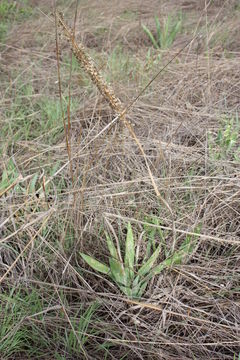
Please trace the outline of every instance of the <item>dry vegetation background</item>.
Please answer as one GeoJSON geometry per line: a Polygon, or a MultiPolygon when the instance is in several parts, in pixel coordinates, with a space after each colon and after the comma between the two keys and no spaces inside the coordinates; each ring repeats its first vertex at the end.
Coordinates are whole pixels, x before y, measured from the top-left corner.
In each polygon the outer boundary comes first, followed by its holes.
{"type": "MultiPolygon", "coordinates": [[[[131,135],[119,120],[109,129],[103,130],[116,116],[72,56],[69,45],[63,37],[59,40],[63,117],[61,113],[56,55],[55,29],[52,4],[49,0],[9,1],[1,0],[0,5],[0,118],[1,126],[0,195],[0,359],[240,359],[240,258],[239,251],[240,229],[240,174],[239,110],[240,98],[240,1],[164,0],[79,1],[75,28],[77,41],[81,41],[124,105],[128,105],[168,61],[175,57],[129,109],[127,115],[142,146],[159,192],[171,210],[156,196],[143,156],[131,135]],[[127,298],[109,278],[94,271],[81,258],[80,251],[107,263],[108,255],[104,230],[124,247],[127,223],[131,222],[136,241],[139,245],[139,259],[144,259],[144,223],[154,216],[159,219],[167,249],[178,248],[188,232],[192,233],[200,225],[200,234],[195,251],[180,264],[166,269],[151,280],[142,298],[135,301],[127,298]],[[141,24],[145,24],[156,37],[155,15],[163,25],[170,13],[173,19],[181,13],[181,29],[170,46],[155,49],[141,24]],[[184,50],[175,56],[187,44],[184,50]]],[[[76,1],[56,1],[57,8],[64,12],[66,24],[74,27],[76,1]]],[[[158,263],[165,258],[161,252],[158,263]]],[[[156,243],[160,240],[156,232],[156,243]]]]}

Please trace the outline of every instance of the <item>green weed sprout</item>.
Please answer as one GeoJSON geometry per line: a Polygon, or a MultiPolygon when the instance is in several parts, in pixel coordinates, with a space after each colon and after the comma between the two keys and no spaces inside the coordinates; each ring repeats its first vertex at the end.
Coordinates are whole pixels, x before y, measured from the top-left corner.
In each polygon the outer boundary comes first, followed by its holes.
{"type": "Polygon", "coordinates": [[[233,156],[234,160],[239,161],[239,157],[240,147],[236,146],[238,145],[239,132],[240,126],[238,114],[237,112],[235,117],[226,118],[220,129],[218,131],[216,139],[214,140],[210,133],[209,136],[209,147],[210,153],[215,159],[220,160],[226,160],[229,154],[233,156]],[[217,145],[217,149],[216,146],[214,146],[217,145]]]}
{"type": "Polygon", "coordinates": [[[156,49],[165,49],[171,46],[175,39],[178,32],[180,32],[182,28],[182,15],[180,14],[177,18],[173,18],[170,14],[164,21],[163,26],[162,28],[160,24],[159,18],[155,16],[156,33],[155,37],[148,27],[146,27],[143,23],[142,27],[144,31],[147,35],[156,49]]]}
{"type": "MultiPolygon", "coordinates": [[[[110,254],[109,261],[109,266],[84,253],[80,253],[83,258],[91,268],[103,274],[108,276],[116,283],[123,294],[130,298],[140,298],[144,293],[150,280],[154,276],[159,274],[166,268],[177,264],[181,264],[184,257],[191,254],[194,250],[196,246],[196,241],[192,241],[191,235],[186,237],[179,250],[175,252],[169,257],[154,267],[155,264],[160,254],[162,246],[161,243],[157,246],[153,238],[156,228],[153,230],[149,230],[150,239],[142,265],[137,264],[138,261],[136,251],[136,246],[130,222],[128,222],[127,233],[125,245],[125,250],[124,263],[120,258],[121,256],[118,252],[110,236],[106,233],[107,246],[110,254]]],[[[163,234],[160,228],[158,228],[161,238],[163,234]]]]}

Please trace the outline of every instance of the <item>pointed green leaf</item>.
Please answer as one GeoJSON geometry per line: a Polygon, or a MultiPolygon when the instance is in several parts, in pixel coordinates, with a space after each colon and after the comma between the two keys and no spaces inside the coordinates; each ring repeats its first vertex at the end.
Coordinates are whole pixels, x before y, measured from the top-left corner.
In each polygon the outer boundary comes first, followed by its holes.
{"type": "Polygon", "coordinates": [[[1,188],[5,187],[8,182],[8,175],[6,170],[3,170],[2,175],[1,184],[0,188],[1,188]]]}
{"type": "Polygon", "coordinates": [[[166,265],[169,266],[175,265],[177,264],[181,264],[183,259],[185,255],[185,252],[181,250],[176,252],[168,259],[166,259],[166,265]]]}
{"type": "Polygon", "coordinates": [[[164,262],[166,261],[163,262],[159,264],[159,265],[155,267],[153,271],[153,275],[157,275],[161,273],[167,266],[164,262]]]}
{"type": "Polygon", "coordinates": [[[181,245],[179,250],[181,250],[185,252],[188,252],[188,249],[191,242],[191,236],[187,235],[185,239],[181,245]]]}
{"type": "Polygon", "coordinates": [[[149,273],[154,263],[158,257],[161,249],[161,245],[158,246],[158,247],[152,255],[144,265],[139,269],[138,274],[139,276],[143,276],[149,273]]]}
{"type": "Polygon", "coordinates": [[[159,20],[160,19],[156,16],[155,15],[155,20],[157,32],[157,41],[160,48],[161,46],[161,26],[159,20]]]}
{"type": "Polygon", "coordinates": [[[122,286],[118,284],[120,289],[127,297],[131,298],[133,297],[132,293],[133,295],[132,289],[130,287],[126,286],[122,286]]]}
{"type": "Polygon", "coordinates": [[[107,233],[105,233],[107,241],[107,245],[112,258],[117,259],[118,259],[118,256],[117,251],[111,238],[107,233]]]}
{"type": "Polygon", "coordinates": [[[181,244],[180,249],[181,250],[186,254],[191,254],[193,251],[196,245],[196,241],[199,233],[200,233],[201,226],[199,225],[194,229],[194,233],[197,235],[187,235],[183,243],[181,244]]]}
{"type": "Polygon", "coordinates": [[[156,228],[154,227],[152,227],[149,232],[149,239],[152,246],[154,252],[156,249],[155,242],[156,232],[156,228]]]}
{"type": "Polygon", "coordinates": [[[148,284],[148,282],[146,281],[144,282],[143,282],[138,291],[135,295],[134,293],[135,296],[133,297],[141,298],[144,293],[148,284]]]}
{"type": "Polygon", "coordinates": [[[151,252],[152,245],[151,241],[148,240],[147,247],[145,253],[144,260],[143,258],[143,263],[146,263],[144,262],[148,260],[146,259],[149,259],[151,252]]]}
{"type": "Polygon", "coordinates": [[[144,230],[146,234],[146,236],[144,236],[145,241],[147,237],[147,247],[145,253],[145,255],[143,261],[144,262],[150,257],[151,251],[152,246],[154,251],[155,249],[155,240],[156,228],[151,226],[148,224],[149,223],[152,224],[153,218],[151,217],[147,217],[146,216],[145,221],[148,222],[147,224],[144,224],[144,230]]]}
{"type": "Polygon", "coordinates": [[[142,27],[145,33],[147,34],[151,41],[153,45],[157,50],[159,47],[151,31],[144,25],[142,25],[142,27]]]}
{"type": "Polygon", "coordinates": [[[172,258],[168,258],[170,259],[167,259],[162,262],[157,266],[154,268],[152,274],[153,272],[153,276],[154,275],[160,274],[166,267],[168,267],[172,265],[172,258]]]}
{"type": "Polygon", "coordinates": [[[128,283],[128,286],[131,286],[132,282],[132,281],[134,278],[134,274],[133,270],[131,270],[127,268],[125,268],[125,281],[127,285],[128,283]]]}
{"type": "Polygon", "coordinates": [[[135,247],[133,234],[132,229],[130,222],[128,223],[127,238],[126,236],[125,252],[125,256],[124,260],[125,266],[129,271],[130,273],[130,277],[131,277],[135,274],[133,273],[134,267],[135,251],[135,247]]]}
{"type": "Polygon", "coordinates": [[[132,284],[132,297],[136,297],[134,298],[140,297],[142,296],[145,290],[149,280],[150,280],[150,278],[142,280],[141,281],[140,276],[136,276],[132,284]]]}
{"type": "Polygon", "coordinates": [[[95,270],[104,274],[110,275],[110,268],[106,265],[93,258],[92,257],[82,253],[79,254],[82,256],[82,257],[88,264],[91,267],[95,270]]]}
{"type": "Polygon", "coordinates": [[[35,188],[38,177],[38,173],[36,173],[31,180],[28,188],[28,193],[31,194],[34,192],[35,192],[35,188]]]}
{"type": "Polygon", "coordinates": [[[184,256],[184,252],[182,251],[177,251],[179,252],[175,252],[174,255],[167,259],[166,259],[159,264],[159,265],[154,268],[153,272],[155,275],[160,273],[167,267],[169,267],[173,265],[180,264],[181,264],[182,260],[184,256]]]}
{"type": "MultiPolygon", "coordinates": [[[[175,252],[171,257],[165,260],[160,264],[156,267],[154,268],[153,273],[155,274],[159,274],[164,268],[172,266],[172,265],[181,264],[183,259],[186,255],[190,254],[194,251],[196,243],[196,240],[192,242],[192,236],[188,235],[185,240],[180,247],[180,250],[175,252]]],[[[197,234],[200,232],[200,226],[196,228],[194,232],[197,234]]]]}
{"type": "Polygon", "coordinates": [[[132,283],[132,287],[133,289],[139,285],[140,280],[140,276],[137,275],[134,279],[132,283]]]}
{"type": "Polygon", "coordinates": [[[122,292],[129,297],[133,297],[132,296],[131,281],[130,283],[128,276],[127,278],[127,273],[124,268],[123,264],[119,261],[116,260],[112,258],[108,260],[110,261],[109,262],[111,270],[111,276],[114,281],[115,281],[122,292]]]}
{"type": "Polygon", "coordinates": [[[113,258],[112,257],[109,261],[111,272],[112,277],[116,282],[116,283],[121,285],[125,285],[127,284],[127,280],[125,271],[122,263],[121,262],[113,258]]]}

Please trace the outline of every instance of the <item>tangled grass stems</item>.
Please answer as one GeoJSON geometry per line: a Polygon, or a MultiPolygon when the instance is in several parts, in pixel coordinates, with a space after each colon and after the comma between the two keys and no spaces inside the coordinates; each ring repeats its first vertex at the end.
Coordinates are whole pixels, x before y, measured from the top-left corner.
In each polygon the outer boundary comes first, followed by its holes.
{"type": "MultiPolygon", "coordinates": [[[[159,191],[155,181],[147,159],[146,155],[140,142],[134,131],[132,126],[126,118],[126,113],[130,106],[124,108],[119,98],[115,94],[112,88],[108,85],[99,72],[90,56],[87,54],[85,49],[82,43],[77,44],[75,38],[74,33],[66,24],[63,17],[63,14],[56,11],[56,19],[57,23],[56,26],[58,26],[65,36],[70,44],[73,53],[78,61],[90,78],[92,82],[96,85],[99,91],[122,122],[129,131],[132,137],[136,143],[144,159],[147,169],[149,175],[155,192],[159,200],[166,206],[170,213],[172,218],[173,228],[174,233],[174,215],[172,210],[168,203],[162,196],[159,191]]],[[[156,78],[156,75],[148,85],[156,78]]],[[[138,98],[138,96],[134,101],[138,98]]]]}
{"type": "MultiPolygon", "coordinates": [[[[13,144],[12,151],[3,152],[2,168],[6,165],[9,177],[0,193],[1,207],[1,276],[9,268],[39,227],[46,215],[47,206],[43,191],[39,199],[35,195],[42,182],[38,172],[37,161],[45,168],[46,190],[53,195],[55,212],[42,231],[24,253],[1,284],[1,325],[0,358],[84,358],[83,352],[79,345],[79,339],[91,359],[113,358],[150,359],[239,359],[239,353],[239,175],[239,159],[234,159],[234,153],[239,145],[239,137],[227,133],[224,125],[219,129],[220,121],[233,115],[238,108],[239,62],[235,54],[228,54],[218,49],[210,50],[211,103],[208,102],[208,88],[206,46],[199,50],[196,61],[195,44],[164,72],[163,81],[155,82],[133,109],[136,134],[140,140],[154,175],[154,179],[161,194],[167,189],[171,196],[170,203],[175,213],[177,246],[199,220],[203,225],[198,248],[191,258],[180,266],[172,267],[149,283],[146,294],[139,302],[122,297],[115,285],[84,267],[78,251],[90,254],[105,263],[107,254],[103,233],[103,219],[108,220],[119,240],[124,242],[126,221],[131,221],[136,241],[138,259],[141,264],[149,236],[141,237],[146,225],[140,220],[148,221],[151,211],[161,219],[161,227],[166,240],[166,250],[160,254],[159,261],[163,261],[165,252],[170,250],[173,241],[171,219],[167,211],[157,200],[142,156],[129,135],[121,148],[121,124],[110,131],[119,119],[118,115],[112,121],[112,110],[94,94],[86,101],[85,88],[79,89],[78,64],[75,59],[71,84],[71,104],[77,94],[77,112],[71,107],[71,141],[75,183],[72,189],[69,171],[63,171],[69,164],[60,112],[54,114],[57,121],[42,127],[39,116],[38,97],[47,92],[53,95],[53,103],[57,103],[55,87],[56,58],[51,54],[54,47],[53,25],[49,21],[49,33],[53,34],[48,51],[49,57],[22,79],[30,83],[30,75],[34,82],[31,93],[18,92],[21,85],[15,82],[17,96],[24,96],[21,106],[30,106],[30,111],[26,112],[26,127],[33,118],[30,137],[22,130],[17,142],[11,137],[17,130],[18,112],[9,112],[8,104],[17,101],[8,90],[9,101],[1,110],[9,145],[13,144]],[[52,140],[58,145],[50,147],[44,135],[39,137],[39,130],[53,134],[54,125],[60,129],[60,136],[52,140]],[[85,314],[95,299],[100,305],[90,322],[85,314]],[[84,190],[84,210],[79,202],[73,206],[73,194],[79,199],[84,190]],[[18,167],[13,172],[7,162],[11,154],[18,167]],[[23,176],[16,185],[18,169],[23,176]],[[234,140],[234,144],[228,149],[228,140],[234,140]],[[207,132],[211,132],[211,140],[206,141],[207,132]],[[8,123],[13,131],[7,135],[8,123]],[[159,154],[161,145],[164,159],[159,154]],[[32,187],[33,178],[38,179],[32,187]]],[[[110,8],[108,2],[92,1],[88,12],[82,4],[84,29],[82,34],[87,51],[90,47],[102,59],[103,53],[123,39],[123,32],[116,38],[120,12],[134,2],[118,2],[110,8]],[[101,43],[103,33],[96,35],[95,30],[113,20],[116,27],[108,29],[110,36],[101,43]],[[88,27],[87,22],[92,20],[94,6],[103,10],[88,27]],[[97,50],[89,40],[90,35],[99,42],[97,50]]],[[[14,75],[27,64],[36,64],[36,47],[27,50],[28,40],[21,50],[9,50],[1,54],[10,74],[15,69],[14,75]],[[9,55],[14,55],[15,60],[9,64],[9,55]]],[[[163,60],[169,58],[188,36],[192,36],[193,26],[192,22],[188,33],[179,34],[174,45],[163,56],[163,60]]],[[[136,46],[136,40],[131,37],[137,27],[138,16],[132,11],[127,27],[129,44],[136,46]]],[[[140,84],[132,76],[122,90],[130,97],[140,84]]],[[[154,16],[154,7],[147,9],[150,0],[143,3],[144,21],[150,24],[154,16]]],[[[142,66],[145,62],[144,52],[149,44],[144,43],[136,54],[142,66]]],[[[27,25],[26,39],[34,39],[36,27],[27,25]]],[[[211,2],[208,20],[220,10],[211,2]]],[[[65,71],[61,73],[62,86],[69,83],[69,74],[65,71]]],[[[228,16],[230,11],[225,6],[229,27],[240,26],[228,16]]],[[[121,68],[120,82],[130,74],[121,68]]],[[[17,31],[22,41],[25,25],[17,31]]],[[[46,27],[41,17],[42,32],[46,37],[46,27]]],[[[221,20],[221,29],[226,28],[226,22],[221,20]]],[[[210,38],[215,29],[208,29],[210,38]]],[[[146,76],[152,77],[153,67],[146,76]]],[[[6,91],[2,80],[1,91],[6,91]]],[[[170,2],[165,2],[168,12],[170,2]]],[[[183,25],[188,25],[188,17],[183,25]]],[[[160,20],[166,15],[161,13],[160,20]]]]}

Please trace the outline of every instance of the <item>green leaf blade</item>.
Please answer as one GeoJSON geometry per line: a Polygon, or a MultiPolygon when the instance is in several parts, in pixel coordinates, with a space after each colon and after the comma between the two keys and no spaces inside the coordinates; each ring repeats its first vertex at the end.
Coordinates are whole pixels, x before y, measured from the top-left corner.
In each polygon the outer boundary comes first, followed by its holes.
{"type": "MultiPolygon", "coordinates": [[[[160,264],[153,270],[154,275],[159,274],[164,268],[169,267],[173,265],[176,265],[181,264],[185,256],[192,254],[195,249],[196,245],[196,239],[192,241],[192,236],[188,235],[180,247],[179,251],[177,251],[169,258],[165,260],[160,264]]],[[[195,233],[196,233],[195,237],[197,237],[200,232],[200,226],[195,229],[195,233]]]]}
{"type": "Polygon", "coordinates": [[[37,172],[32,178],[29,185],[28,190],[29,194],[31,194],[35,192],[36,190],[36,183],[39,175],[37,172]]]}
{"type": "Polygon", "coordinates": [[[118,259],[118,256],[117,251],[111,238],[107,233],[105,233],[107,241],[107,244],[111,257],[115,259],[118,259]]]}
{"type": "Polygon", "coordinates": [[[135,251],[135,247],[134,238],[131,225],[129,221],[128,226],[127,235],[125,247],[125,255],[124,262],[125,266],[129,271],[129,273],[130,277],[134,276],[134,267],[135,251]]]}
{"type": "Polygon", "coordinates": [[[165,260],[162,262],[157,266],[153,269],[153,275],[157,275],[161,273],[165,268],[171,265],[171,261],[168,261],[171,259],[166,259],[168,260],[165,260]]]}
{"type": "Polygon", "coordinates": [[[83,253],[80,253],[80,254],[82,257],[87,263],[87,264],[95,270],[106,275],[109,275],[110,273],[110,268],[106,265],[102,263],[90,256],[83,253]]]}
{"type": "Polygon", "coordinates": [[[161,47],[161,38],[162,34],[161,31],[161,27],[159,19],[156,15],[155,17],[155,21],[157,32],[157,37],[158,47],[161,47]]]}
{"type": "Polygon", "coordinates": [[[148,36],[152,43],[155,48],[158,49],[159,47],[151,31],[144,25],[142,25],[142,27],[144,31],[148,36]]]}
{"type": "Polygon", "coordinates": [[[109,261],[111,273],[112,278],[116,281],[117,284],[121,285],[125,285],[127,284],[127,280],[125,270],[123,266],[120,261],[115,260],[117,259],[111,258],[109,261]]]}
{"type": "Polygon", "coordinates": [[[154,263],[157,259],[159,255],[161,249],[161,245],[158,246],[158,247],[152,255],[144,265],[139,269],[138,274],[140,276],[144,276],[149,273],[154,263]]]}

